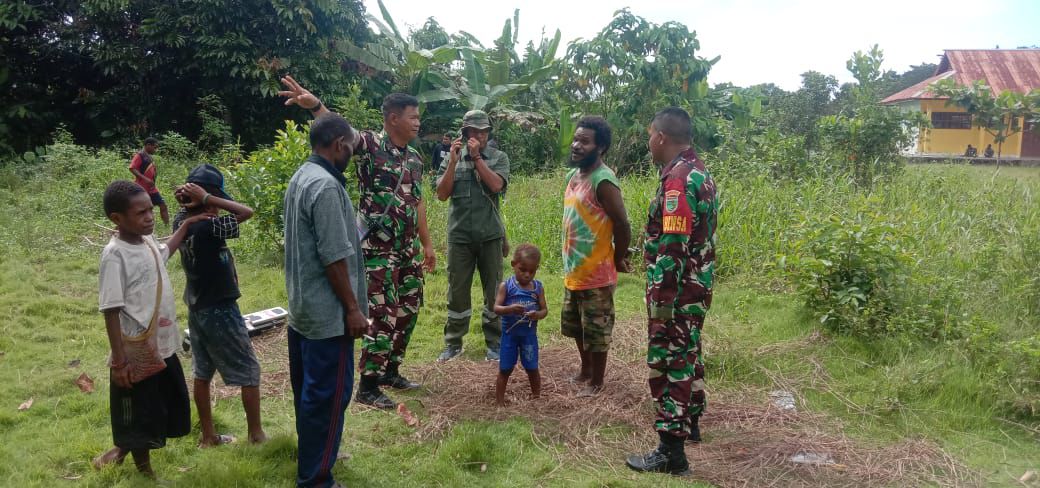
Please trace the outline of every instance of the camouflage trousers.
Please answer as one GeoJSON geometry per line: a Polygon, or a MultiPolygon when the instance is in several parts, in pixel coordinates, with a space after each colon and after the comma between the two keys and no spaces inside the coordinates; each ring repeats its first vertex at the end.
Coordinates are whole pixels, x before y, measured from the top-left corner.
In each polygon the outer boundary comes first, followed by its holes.
{"type": "Polygon", "coordinates": [[[608,352],[612,339],[612,333],[615,323],[615,308],[613,296],[616,286],[611,285],[603,287],[585,290],[579,290],[573,291],[565,288],[564,298],[561,310],[561,332],[563,336],[582,340],[582,346],[585,351],[594,352],[608,352]]]}
{"type": "Polygon", "coordinates": [[[705,396],[704,367],[702,359],[701,336],[703,317],[682,316],[669,320],[650,319],[648,326],[648,347],[647,362],[650,369],[649,387],[656,406],[655,430],[682,437],[689,436],[693,418],[703,412],[706,401],[705,396]]]}
{"type": "Polygon", "coordinates": [[[419,257],[410,257],[397,253],[374,252],[365,250],[369,308],[369,325],[362,340],[362,353],[359,363],[360,374],[367,376],[378,376],[385,373],[388,363],[402,363],[409,341],[417,321],[423,290],[423,273],[419,257]]]}

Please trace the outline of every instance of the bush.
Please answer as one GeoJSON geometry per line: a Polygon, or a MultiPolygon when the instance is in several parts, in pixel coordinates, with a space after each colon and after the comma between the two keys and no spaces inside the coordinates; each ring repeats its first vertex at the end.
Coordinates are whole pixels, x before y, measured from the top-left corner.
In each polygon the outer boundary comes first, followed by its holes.
{"type": "Polygon", "coordinates": [[[195,144],[188,138],[176,132],[170,131],[158,136],[159,142],[159,149],[156,154],[157,160],[161,166],[163,162],[176,164],[184,166],[193,166],[198,156],[198,152],[195,144]]]}
{"type": "Polygon", "coordinates": [[[558,161],[555,155],[557,131],[553,124],[547,123],[543,120],[541,124],[533,124],[519,123],[511,119],[501,116],[501,110],[498,114],[502,120],[496,125],[494,137],[500,149],[508,154],[510,161],[510,172],[517,175],[526,174],[544,174],[555,170],[563,165],[564,161],[558,161]]]}
{"type": "Polygon", "coordinates": [[[214,94],[210,94],[198,99],[197,104],[199,108],[198,115],[201,122],[197,143],[198,149],[205,153],[216,153],[232,141],[232,132],[228,120],[228,111],[220,97],[214,94]]]}
{"type": "Polygon", "coordinates": [[[853,177],[854,181],[862,188],[871,188],[877,180],[893,178],[902,168],[900,151],[912,143],[912,129],[924,122],[920,114],[905,114],[896,108],[876,105],[867,105],[859,108],[855,116],[837,115],[820,118],[818,125],[825,151],[839,170],[853,177]]]}
{"type": "Polygon", "coordinates": [[[872,337],[887,334],[894,323],[889,321],[901,307],[901,299],[906,288],[910,256],[903,246],[896,227],[885,219],[883,215],[866,207],[872,203],[864,200],[851,218],[844,219],[834,216],[824,221],[812,223],[799,247],[803,248],[807,255],[799,260],[799,287],[807,308],[824,325],[835,332],[872,337]]]}
{"type": "Polygon", "coordinates": [[[1012,341],[1008,343],[1004,354],[1000,356],[1003,360],[997,370],[1004,378],[1011,390],[1003,395],[1009,399],[1004,401],[1005,407],[1020,416],[1027,418],[1040,418],[1040,334],[1023,339],[1012,341]]]}
{"type": "Polygon", "coordinates": [[[285,191],[291,178],[299,166],[311,153],[308,137],[308,127],[302,127],[291,121],[286,121],[285,129],[278,131],[274,145],[251,153],[244,163],[229,171],[229,181],[237,199],[255,210],[253,221],[258,234],[257,242],[261,249],[282,251],[284,247],[284,227],[283,216],[285,191]]]}
{"type": "Polygon", "coordinates": [[[707,156],[714,161],[713,176],[724,176],[734,178],[752,178],[762,175],[768,176],[774,180],[784,180],[797,181],[824,174],[817,165],[810,161],[809,155],[805,149],[805,137],[798,135],[786,135],[775,129],[769,128],[762,133],[747,137],[742,137],[729,126],[722,124],[723,129],[728,135],[727,144],[707,156]]]}
{"type": "Polygon", "coordinates": [[[347,119],[356,130],[379,130],[382,126],[383,120],[381,111],[373,108],[366,102],[359,84],[353,83],[348,85],[345,94],[333,97],[329,105],[330,109],[335,111],[347,119]]]}

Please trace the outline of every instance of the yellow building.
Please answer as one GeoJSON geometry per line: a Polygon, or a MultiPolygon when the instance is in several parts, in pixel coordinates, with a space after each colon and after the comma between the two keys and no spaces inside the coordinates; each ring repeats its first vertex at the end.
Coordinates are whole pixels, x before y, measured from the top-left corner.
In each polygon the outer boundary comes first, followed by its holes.
{"type": "MultiPolygon", "coordinates": [[[[935,95],[928,90],[932,84],[940,80],[953,77],[959,85],[970,85],[979,79],[992,88],[995,94],[1008,90],[1024,93],[1040,88],[1040,49],[1027,49],[997,50],[946,50],[933,76],[911,87],[896,93],[883,100],[883,104],[895,106],[907,111],[921,111],[931,122],[932,128],[924,130],[919,134],[915,153],[920,155],[963,156],[969,144],[976,149],[979,157],[983,156],[987,145],[992,145],[994,153],[998,149],[991,135],[983,129],[972,126],[971,116],[957,105],[947,105],[947,99],[935,95]]],[[[1030,126],[1006,139],[1002,149],[1002,156],[1013,158],[1040,158],[1040,135],[1030,126]]],[[[1020,127],[1025,121],[1019,120],[1020,127]]]]}

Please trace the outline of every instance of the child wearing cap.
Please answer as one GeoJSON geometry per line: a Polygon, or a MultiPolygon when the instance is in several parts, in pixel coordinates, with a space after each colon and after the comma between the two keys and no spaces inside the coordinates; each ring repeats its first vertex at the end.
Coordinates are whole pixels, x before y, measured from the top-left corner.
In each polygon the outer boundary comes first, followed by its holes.
{"type": "Polygon", "coordinates": [[[218,217],[190,224],[180,249],[183,268],[187,277],[184,298],[189,310],[189,336],[193,359],[194,398],[199,416],[201,432],[199,447],[204,448],[234,442],[234,437],[216,433],[212,417],[210,394],[210,383],[215,372],[219,372],[226,386],[241,386],[242,401],[246,413],[250,443],[260,443],[266,440],[260,419],[259,399],[260,368],[237,303],[240,293],[233,257],[225,240],[239,237],[239,224],[253,216],[252,209],[233,200],[224,190],[223,174],[213,165],[203,164],[192,169],[183,185],[174,192],[183,207],[174,218],[173,228],[178,229],[186,219],[199,214],[214,214],[218,217]]]}

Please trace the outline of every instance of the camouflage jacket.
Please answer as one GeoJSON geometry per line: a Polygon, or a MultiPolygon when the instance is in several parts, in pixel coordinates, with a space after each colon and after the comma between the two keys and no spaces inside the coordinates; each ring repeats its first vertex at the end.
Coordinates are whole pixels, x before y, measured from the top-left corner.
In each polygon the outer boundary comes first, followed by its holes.
{"type": "Polygon", "coordinates": [[[401,252],[408,256],[415,256],[419,251],[418,228],[418,205],[422,199],[421,188],[423,163],[417,151],[409,146],[402,150],[394,146],[385,132],[377,134],[371,131],[362,131],[362,140],[357,151],[356,169],[359,187],[359,217],[363,228],[369,228],[368,236],[362,243],[362,249],[384,253],[401,252]]]}
{"type": "Polygon", "coordinates": [[[699,158],[692,148],[683,152],[673,161],[661,169],[660,185],[654,200],[650,203],[644,250],[647,278],[646,298],[649,318],[667,320],[677,316],[704,316],[710,305],[714,268],[718,206],[715,183],[699,158]]]}

